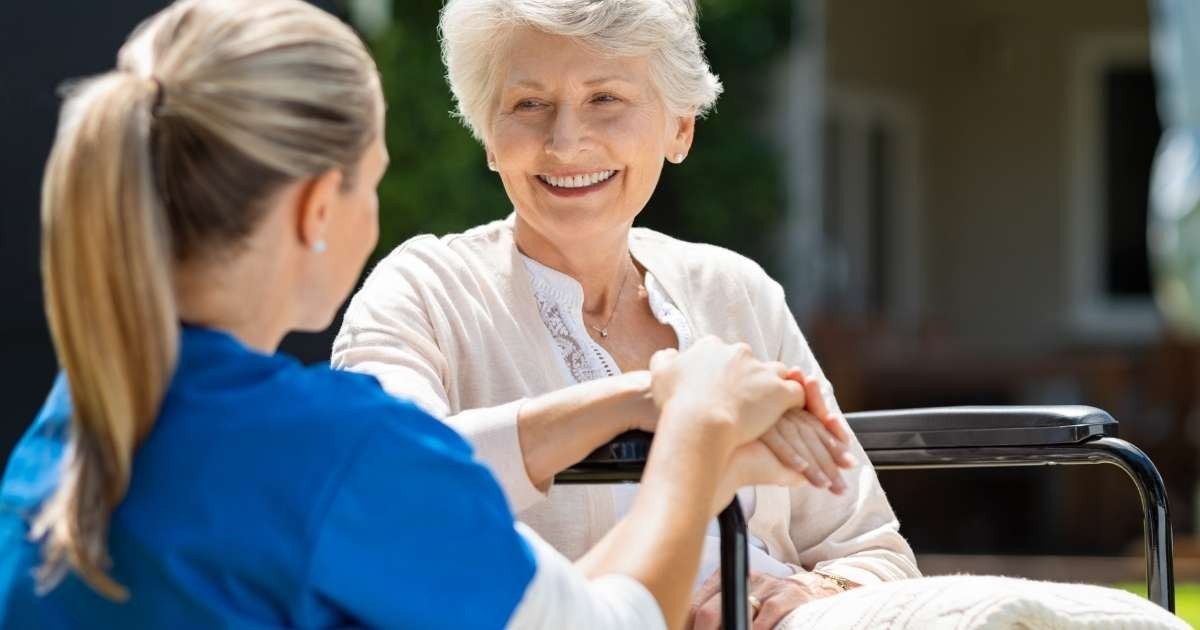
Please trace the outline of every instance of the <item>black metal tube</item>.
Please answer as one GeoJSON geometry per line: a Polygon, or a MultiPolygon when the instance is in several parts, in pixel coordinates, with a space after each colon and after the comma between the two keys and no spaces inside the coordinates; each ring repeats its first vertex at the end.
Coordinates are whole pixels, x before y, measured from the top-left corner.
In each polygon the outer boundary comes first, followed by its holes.
{"type": "Polygon", "coordinates": [[[1122,469],[1134,481],[1143,507],[1148,589],[1148,598],[1171,612],[1175,610],[1173,574],[1173,539],[1165,486],[1158,470],[1145,453],[1132,444],[1116,438],[1103,438],[1085,443],[1112,456],[1111,463],[1122,469]]]}
{"type": "Polygon", "coordinates": [[[725,630],[744,630],[748,628],[750,619],[748,607],[748,557],[747,524],[739,502],[736,496],[731,502],[718,516],[720,535],[722,627],[725,630]]]}
{"type": "Polygon", "coordinates": [[[1146,554],[1148,599],[1174,613],[1173,542],[1166,491],[1161,476],[1152,462],[1141,450],[1126,441],[1112,437],[1102,437],[1075,444],[1036,446],[874,450],[866,453],[877,470],[1036,466],[1053,465],[1110,464],[1119,467],[1133,480],[1142,503],[1146,554]]]}

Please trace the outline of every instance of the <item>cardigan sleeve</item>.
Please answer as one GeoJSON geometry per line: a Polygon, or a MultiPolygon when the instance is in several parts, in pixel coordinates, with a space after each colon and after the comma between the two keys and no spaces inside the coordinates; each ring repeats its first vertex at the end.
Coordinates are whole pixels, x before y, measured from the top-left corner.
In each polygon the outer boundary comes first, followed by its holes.
{"type": "Polygon", "coordinates": [[[443,282],[436,273],[402,247],[379,263],[351,301],[333,346],[331,361],[332,367],[373,375],[389,394],[412,401],[456,430],[473,445],[477,457],[489,467],[500,483],[514,511],[519,512],[545,499],[546,495],[533,484],[526,470],[519,440],[517,420],[524,398],[492,407],[473,409],[451,414],[451,400],[448,392],[449,364],[438,343],[434,317],[426,293],[443,282]]]}
{"type": "MultiPolygon", "coordinates": [[[[840,496],[805,485],[791,489],[789,533],[803,569],[829,572],[863,585],[920,576],[912,550],[899,531],[899,524],[863,448],[847,427],[852,439],[850,451],[860,464],[855,468],[843,472],[848,490],[840,496]]],[[[825,377],[785,300],[783,288],[767,277],[766,303],[760,311],[767,317],[767,330],[779,339],[778,360],[800,368],[805,374],[818,378],[827,406],[844,424],[845,420],[836,401],[831,383],[825,377]]]]}

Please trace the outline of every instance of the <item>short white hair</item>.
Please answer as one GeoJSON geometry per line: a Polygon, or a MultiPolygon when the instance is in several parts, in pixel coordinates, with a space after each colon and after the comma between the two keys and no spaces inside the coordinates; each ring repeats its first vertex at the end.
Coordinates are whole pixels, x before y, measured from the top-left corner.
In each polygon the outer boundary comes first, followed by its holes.
{"type": "Polygon", "coordinates": [[[573,39],[606,55],[647,57],[656,89],[671,114],[703,116],[711,109],[723,89],[718,77],[712,72],[703,53],[703,43],[698,34],[696,0],[449,0],[441,12],[440,25],[443,57],[458,116],[478,140],[487,139],[498,93],[497,72],[511,31],[522,26],[573,39]]]}

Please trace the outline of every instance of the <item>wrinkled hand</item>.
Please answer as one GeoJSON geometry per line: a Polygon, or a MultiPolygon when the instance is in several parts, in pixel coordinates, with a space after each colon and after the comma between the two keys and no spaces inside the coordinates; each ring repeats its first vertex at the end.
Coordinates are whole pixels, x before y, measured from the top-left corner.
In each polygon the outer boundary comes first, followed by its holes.
{"type": "Polygon", "coordinates": [[[839,469],[853,468],[858,462],[848,453],[849,439],[846,429],[836,416],[828,410],[816,379],[807,377],[793,369],[787,377],[802,384],[806,392],[807,409],[791,409],[760,439],[774,454],[778,459],[802,474],[809,483],[818,488],[826,488],[835,494],[841,495],[846,488],[839,469]]]}
{"type": "Polygon", "coordinates": [[[760,438],[789,408],[803,408],[806,394],[803,384],[787,377],[789,369],[781,363],[760,361],[754,358],[747,343],[727,344],[712,336],[699,340],[683,353],[670,349],[657,352],[651,359],[651,393],[656,404],[661,408],[669,404],[693,411],[709,420],[728,423],[732,430],[733,443],[739,446],[760,438]]]}
{"type": "MultiPolygon", "coordinates": [[[[797,607],[809,602],[844,592],[837,584],[821,575],[813,573],[800,573],[784,578],[758,573],[751,573],[749,586],[750,594],[757,598],[761,605],[757,611],[750,610],[753,619],[752,630],[772,630],[780,621],[797,607]]],[[[718,630],[721,626],[721,600],[719,570],[704,582],[694,597],[685,628],[696,630],[718,630]]]]}

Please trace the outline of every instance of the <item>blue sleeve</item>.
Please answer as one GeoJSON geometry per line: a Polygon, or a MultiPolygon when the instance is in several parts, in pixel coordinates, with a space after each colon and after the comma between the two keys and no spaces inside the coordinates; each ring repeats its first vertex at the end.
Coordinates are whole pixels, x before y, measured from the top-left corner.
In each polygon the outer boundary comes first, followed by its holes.
{"type": "Polygon", "coordinates": [[[490,472],[472,457],[469,447],[456,435],[448,439],[443,425],[411,406],[396,406],[400,413],[376,422],[356,459],[349,466],[328,507],[315,548],[309,577],[319,595],[357,625],[378,627],[445,628],[503,628],[514,611],[536,570],[532,552],[517,532],[506,499],[490,472]]]}

